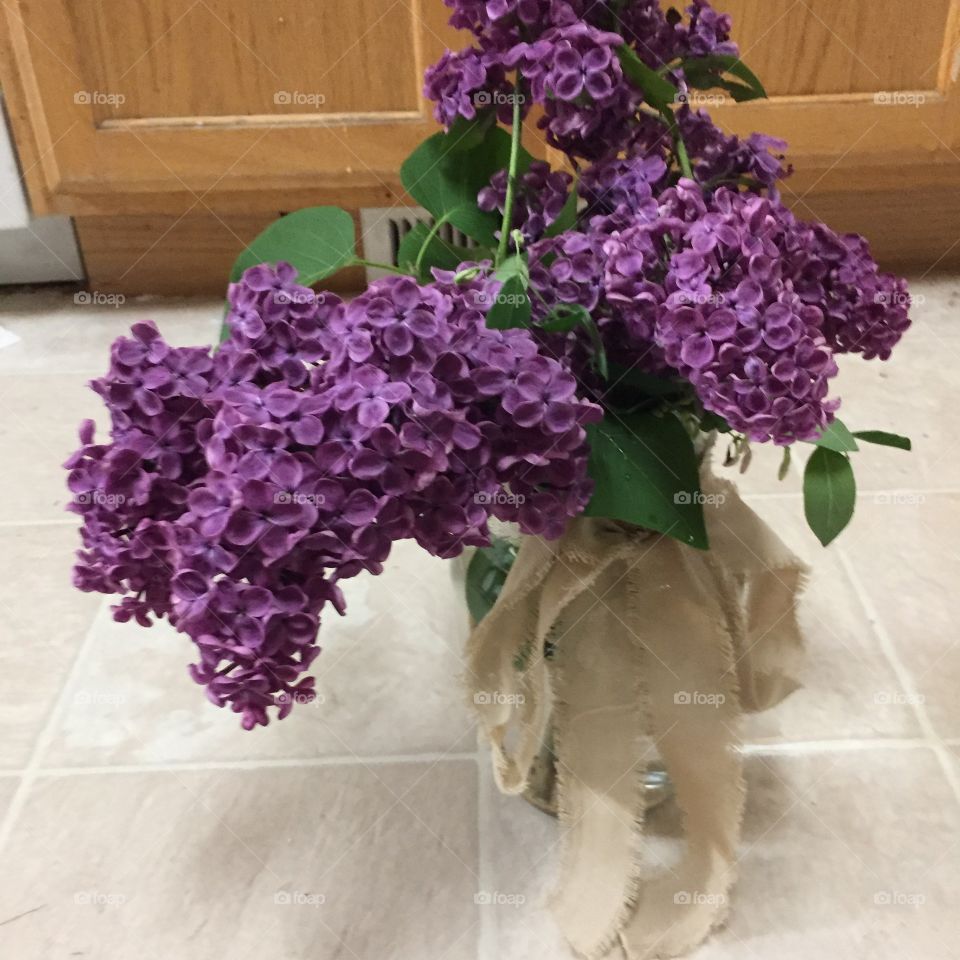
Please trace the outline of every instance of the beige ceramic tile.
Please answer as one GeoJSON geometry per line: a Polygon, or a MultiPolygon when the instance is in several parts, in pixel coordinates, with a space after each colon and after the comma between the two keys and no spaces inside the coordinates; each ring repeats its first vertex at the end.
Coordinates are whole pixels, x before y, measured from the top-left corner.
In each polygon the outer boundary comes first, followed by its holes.
{"type": "Polygon", "coordinates": [[[144,298],[129,299],[119,306],[98,302],[81,302],[90,294],[55,291],[0,295],[0,325],[20,338],[18,342],[0,350],[0,372],[88,373],[99,376],[107,369],[110,345],[115,338],[128,332],[131,325],[140,320],[153,320],[169,342],[178,345],[205,345],[216,341],[222,312],[222,302],[213,300],[187,300],[144,298]]]}
{"type": "Polygon", "coordinates": [[[845,960],[901,960],[905,957],[938,960],[954,959],[960,924],[955,898],[960,809],[932,752],[924,750],[879,750],[801,758],[750,758],[749,795],[739,879],[727,928],[694,956],[695,960],[767,960],[770,956],[786,960],[823,956],[845,960]]]}
{"type": "Polygon", "coordinates": [[[938,734],[947,738],[960,737],[960,635],[957,628],[960,611],[956,585],[960,582],[960,495],[931,495],[927,494],[859,504],[857,523],[845,536],[843,547],[915,685],[938,734]]]}
{"type": "Polygon", "coordinates": [[[808,645],[806,662],[800,677],[803,687],[770,711],[746,718],[743,737],[749,742],[812,740],[870,737],[911,737],[920,735],[914,712],[901,689],[855,593],[842,568],[836,546],[824,549],[807,529],[800,500],[757,500],[750,504],[791,547],[812,566],[812,574],[800,607],[800,620],[808,645]]]}
{"type": "Polygon", "coordinates": [[[397,544],[381,577],[362,576],[344,584],[349,610],[343,619],[330,609],[321,628],[323,652],[313,666],[321,699],[316,704],[298,705],[287,719],[247,733],[241,730],[236,714],[215,708],[187,675],[186,667],[194,655],[190,641],[163,622],[150,629],[112,622],[106,610],[99,615],[89,652],[70,691],[63,719],[44,762],[53,766],[194,760],[401,754],[474,750],[475,736],[460,681],[466,632],[466,616],[461,587],[453,578],[450,563],[430,557],[410,541],[397,544]]]}
{"type": "Polygon", "coordinates": [[[19,782],[19,778],[14,776],[0,776],[0,821],[1,823],[9,808],[10,803],[17,788],[19,782]]]}
{"type": "Polygon", "coordinates": [[[488,762],[484,762],[481,771],[484,817],[481,835],[489,871],[482,883],[500,896],[491,896],[481,908],[490,940],[486,957],[502,960],[572,960],[574,954],[569,950],[548,910],[549,899],[556,884],[559,862],[559,833],[557,821],[529,804],[522,797],[502,795],[495,786],[488,762]]]}
{"type": "MultiPolygon", "coordinates": [[[[739,869],[729,922],[711,941],[690,955],[690,960],[803,960],[814,955],[849,960],[862,958],[944,960],[954,957],[960,922],[954,899],[960,809],[933,754],[923,748],[912,750],[876,750],[805,757],[747,757],[748,800],[739,869]]],[[[557,871],[556,827],[552,821],[517,798],[494,797],[488,856],[494,878],[491,885],[522,898],[518,906],[499,909],[494,955],[501,960],[565,960],[574,956],[563,946],[546,905],[557,871]]],[[[681,825],[676,807],[671,802],[649,814],[648,847],[661,853],[676,845],[681,825]]]]}
{"type": "Polygon", "coordinates": [[[95,957],[99,960],[211,960],[224,957],[338,958],[355,960],[474,960],[477,934],[476,766],[472,761],[416,764],[172,774],[81,776],[37,780],[3,857],[6,868],[0,878],[0,956],[36,960],[95,957]]]}
{"type": "Polygon", "coordinates": [[[0,447],[4,454],[4,467],[0,474],[0,521],[62,520],[70,516],[64,512],[69,499],[63,462],[78,446],[77,428],[83,418],[92,418],[97,421],[99,437],[106,437],[109,425],[105,410],[99,398],[89,389],[81,376],[45,374],[16,374],[0,377],[0,404],[5,412],[0,424],[0,447]]]}
{"type": "Polygon", "coordinates": [[[67,526],[0,527],[0,731],[0,768],[23,768],[55,702],[82,641],[94,617],[101,598],[73,590],[70,585],[70,569],[77,542],[76,532],[67,526]]]}

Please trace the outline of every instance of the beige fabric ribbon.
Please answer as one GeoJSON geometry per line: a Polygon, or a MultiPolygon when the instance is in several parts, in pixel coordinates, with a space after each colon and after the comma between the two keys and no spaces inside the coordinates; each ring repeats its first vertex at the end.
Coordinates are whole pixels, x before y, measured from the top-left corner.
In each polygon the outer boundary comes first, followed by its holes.
{"type": "Polygon", "coordinates": [[[733,484],[708,476],[703,480],[710,551],[700,552],[667,537],[611,521],[577,518],[558,542],[525,538],[497,604],[471,635],[469,651],[473,700],[491,744],[496,782],[505,793],[523,792],[532,763],[551,727],[557,756],[559,811],[562,835],[561,880],[553,905],[558,922],[576,953],[588,958],[603,957],[618,945],[631,960],[677,956],[693,948],[724,918],[733,879],[744,799],[738,728],[742,711],[765,710],[798,686],[791,678],[803,648],[794,608],[805,581],[805,567],[740,498],[733,484]],[[644,842],[643,772],[657,753],[666,765],[684,821],[685,849],[679,863],[656,870],[644,842]],[[552,658],[543,656],[547,640],[554,646],[552,658]]]}

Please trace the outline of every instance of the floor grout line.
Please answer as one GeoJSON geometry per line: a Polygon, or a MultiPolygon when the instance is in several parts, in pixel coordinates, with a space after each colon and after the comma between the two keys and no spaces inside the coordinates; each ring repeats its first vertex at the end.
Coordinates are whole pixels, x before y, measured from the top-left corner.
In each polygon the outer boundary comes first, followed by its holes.
{"type": "MultiPolygon", "coordinates": [[[[868,489],[858,490],[856,495],[858,499],[862,499],[893,495],[902,496],[947,496],[960,495],[960,488],[929,488],[894,487],[885,489],[868,489]]],[[[803,495],[802,491],[795,491],[791,492],[762,492],[740,493],[745,501],[758,501],[795,500],[802,499],[803,495]]]]}
{"type": "Polygon", "coordinates": [[[811,741],[791,741],[779,743],[745,743],[740,746],[739,752],[746,756],[797,756],[877,750],[897,750],[928,749],[932,746],[927,738],[877,738],[875,739],[846,739],[811,741]]]}
{"type": "Polygon", "coordinates": [[[364,767],[408,764],[476,761],[476,752],[433,752],[418,754],[375,755],[351,755],[308,758],[267,758],[251,760],[193,761],[158,763],[109,764],[89,766],[74,766],[38,767],[33,773],[38,777],[61,777],[123,774],[200,772],[233,770],[248,771],[291,768],[364,767]]]}
{"type": "Polygon", "coordinates": [[[80,519],[76,514],[62,519],[11,520],[0,520],[0,529],[9,528],[26,528],[38,526],[72,526],[79,527],[80,519]]]}
{"type": "MultiPolygon", "coordinates": [[[[491,821],[493,817],[489,778],[491,773],[489,751],[481,748],[476,755],[477,769],[477,833],[478,837],[477,870],[479,878],[480,893],[494,891],[496,882],[488,853],[488,837],[492,836],[491,821]]],[[[499,955],[496,948],[499,940],[496,912],[484,908],[478,904],[476,908],[480,911],[477,944],[477,960],[494,960],[499,955]]]]}
{"type": "Polygon", "coordinates": [[[935,754],[958,803],[960,803],[960,770],[936,730],[926,710],[924,700],[910,672],[905,665],[872,600],[861,581],[849,557],[843,549],[838,549],[838,555],[842,566],[858,598],[884,654],[908,698],[921,731],[935,754]]]}
{"type": "Polygon", "coordinates": [[[95,612],[82,641],[75,655],[46,723],[38,735],[25,768],[21,771],[21,777],[5,815],[0,823],[0,858],[2,856],[40,768],[40,762],[54,736],[54,732],[67,703],[69,693],[75,679],[79,673],[79,669],[92,645],[100,612],[110,602],[105,599],[95,612]]]}
{"type": "MultiPolygon", "coordinates": [[[[178,761],[162,763],[127,763],[46,767],[39,764],[32,768],[0,770],[0,778],[18,778],[31,774],[34,778],[90,776],[115,774],[174,773],[192,771],[243,770],[353,766],[376,766],[404,764],[478,761],[487,763],[487,752],[463,751],[396,754],[330,756],[307,758],[278,758],[178,761]]],[[[864,751],[921,749],[932,747],[929,737],[905,738],[876,737],[772,742],[750,742],[742,744],[739,749],[745,756],[787,756],[864,751]]],[[[941,740],[944,746],[960,746],[960,739],[941,740]]]]}

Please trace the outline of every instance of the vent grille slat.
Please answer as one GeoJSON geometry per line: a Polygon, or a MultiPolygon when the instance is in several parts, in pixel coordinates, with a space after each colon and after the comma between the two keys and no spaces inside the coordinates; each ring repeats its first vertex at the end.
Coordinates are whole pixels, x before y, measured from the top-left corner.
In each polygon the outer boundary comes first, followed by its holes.
{"type": "MultiPolygon", "coordinates": [[[[427,211],[420,208],[365,208],[360,213],[365,255],[368,260],[399,266],[399,248],[405,236],[419,224],[424,224],[431,229],[436,221],[427,211]]],[[[452,245],[473,250],[480,245],[449,223],[444,223],[438,232],[439,238],[452,245]]],[[[368,267],[368,281],[382,275],[383,271],[368,267]]]]}

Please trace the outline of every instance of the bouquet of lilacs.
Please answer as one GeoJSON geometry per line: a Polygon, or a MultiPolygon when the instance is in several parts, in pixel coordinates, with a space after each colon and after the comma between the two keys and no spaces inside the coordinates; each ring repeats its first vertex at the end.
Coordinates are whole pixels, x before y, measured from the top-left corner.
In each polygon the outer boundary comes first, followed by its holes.
{"type": "Polygon", "coordinates": [[[425,89],[445,130],[425,141],[401,167],[404,188],[434,217],[405,236],[396,266],[350,303],[314,289],[321,279],[358,259],[351,217],[331,206],[298,211],[274,223],[240,256],[231,279],[223,340],[218,347],[172,348],[149,322],[114,343],[108,374],[92,384],[111,412],[110,440],[97,442],[91,422],[81,425],[81,447],[67,462],[73,509],[84,521],[74,583],[81,589],[121,595],[114,616],[143,625],[163,616],[197,645],[191,674],[217,706],[231,706],[248,729],[311,698],[320,614],[327,604],[344,613],[340,580],[380,571],[394,540],[410,537],[435,556],[454,557],[467,546],[490,547],[490,518],[514,522],[523,533],[555,539],[581,513],[634,523],[707,549],[695,439],[717,431],[729,437],[734,460],[754,442],[813,444],[805,475],[805,508],[813,531],[827,544],[851,519],[855,492],[850,456],[861,440],[909,448],[908,440],[880,431],[853,433],[835,417],[840,400],[830,393],[839,353],[885,360],[909,324],[905,282],[879,272],[863,239],[797,220],[780,200],[784,143],[759,134],[743,139],[725,134],[690,103],[692,90],[719,89],[737,101],[765,95],[759,82],[738,58],[728,19],[697,0],[682,14],[649,0],[444,0],[473,42],[427,70],[425,89]],[[563,171],[535,159],[521,145],[525,124],[566,157],[563,171]],[[471,238],[463,249],[441,238],[446,223],[471,238]]]}

